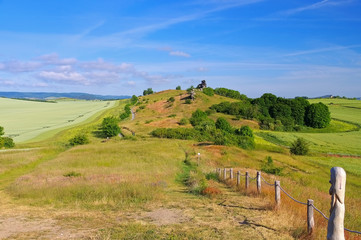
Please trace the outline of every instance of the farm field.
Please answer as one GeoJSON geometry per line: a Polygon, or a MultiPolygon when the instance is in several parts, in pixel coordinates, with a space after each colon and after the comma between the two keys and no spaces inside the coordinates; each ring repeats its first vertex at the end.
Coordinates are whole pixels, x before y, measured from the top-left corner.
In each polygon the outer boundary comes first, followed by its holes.
{"type": "Polygon", "coordinates": [[[310,102],[313,103],[322,102],[328,106],[331,113],[331,119],[332,117],[331,125],[337,125],[327,132],[301,133],[303,132],[279,132],[261,131],[260,137],[262,136],[277,144],[288,146],[298,137],[303,137],[309,141],[311,150],[315,152],[328,153],[346,155],[361,155],[361,131],[358,129],[361,124],[361,101],[357,100],[337,99],[311,99],[310,102]],[[338,132],[338,130],[345,128],[346,131],[338,132]],[[353,126],[348,126],[350,122],[353,126]],[[338,120],[343,121],[345,122],[339,122],[338,120]]]}
{"type": "MultiPolygon", "coordinates": [[[[215,103],[234,100],[218,96],[210,97],[198,92],[193,104],[185,104],[186,92],[172,90],[141,97],[132,109],[136,112],[134,121],[129,118],[118,124],[136,132],[134,137],[129,131],[123,130],[124,137],[114,137],[107,141],[95,135],[104,116],[119,116],[127,102],[126,100],[116,102],[113,107],[100,112],[98,116],[64,130],[42,142],[18,145],[31,148],[25,151],[13,150],[0,152],[0,235],[3,239],[44,239],[236,239],[240,236],[245,239],[307,239],[306,226],[306,208],[293,202],[282,193],[282,208],[274,211],[274,188],[263,184],[261,196],[256,194],[255,181],[251,181],[251,189],[247,192],[231,185],[227,186],[212,179],[206,180],[209,188],[221,192],[211,197],[193,194],[182,179],[188,174],[191,179],[214,172],[215,168],[233,168],[242,172],[249,171],[251,178],[261,169],[268,156],[272,157],[275,165],[282,168],[282,176],[261,173],[267,181],[280,180],[283,188],[294,197],[303,202],[310,198],[315,201],[315,206],[328,215],[330,199],[329,193],[329,169],[334,166],[342,166],[347,172],[345,227],[359,231],[361,220],[360,190],[361,164],[358,158],[330,157],[317,150],[308,156],[291,156],[286,148],[260,137],[256,137],[257,149],[245,150],[238,147],[222,146],[188,140],[152,138],[149,133],[157,127],[191,127],[190,124],[179,126],[180,119],[189,117],[198,108],[205,110],[215,103]],[[91,142],[83,146],[69,147],[66,142],[78,132],[87,133],[91,142]],[[197,166],[198,173],[186,172],[185,159],[197,166]],[[10,224],[21,230],[9,231],[6,224],[10,224]],[[176,100],[171,103],[166,100],[173,96],[176,100]],[[197,152],[201,157],[198,167],[197,152]]],[[[210,116],[213,120],[222,115],[236,128],[247,124],[257,131],[257,122],[249,120],[235,120],[231,116],[215,113],[210,116]]],[[[327,223],[320,215],[315,213],[316,228],[315,239],[324,239],[327,223]]],[[[359,134],[355,131],[336,133],[301,133],[308,141],[310,136],[336,134],[359,134]]],[[[347,235],[348,239],[357,239],[356,235],[347,235]]]]}
{"type": "Polygon", "coordinates": [[[32,141],[40,141],[52,136],[63,129],[71,127],[84,122],[88,119],[97,114],[114,106],[115,101],[89,101],[69,100],[57,101],[56,103],[48,102],[39,102],[0,98],[0,126],[4,126],[6,135],[13,138],[16,143],[22,143],[32,141]]]}

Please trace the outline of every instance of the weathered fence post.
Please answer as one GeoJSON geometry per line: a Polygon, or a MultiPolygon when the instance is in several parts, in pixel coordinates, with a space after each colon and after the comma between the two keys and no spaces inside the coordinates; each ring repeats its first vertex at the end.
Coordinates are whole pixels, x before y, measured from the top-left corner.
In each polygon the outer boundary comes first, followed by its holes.
{"type": "Polygon", "coordinates": [[[257,191],[259,195],[261,192],[261,172],[258,171],[257,174],[257,191]]]}
{"type": "Polygon", "coordinates": [[[331,186],[329,190],[330,195],[332,195],[331,199],[331,203],[330,216],[328,221],[327,234],[327,239],[332,239],[343,240],[345,239],[344,234],[344,226],[345,204],[345,197],[346,177],[346,173],[343,168],[339,167],[333,167],[330,172],[331,174],[330,180],[331,186]]]}
{"type": "Polygon", "coordinates": [[[313,203],[314,201],[310,199],[308,199],[307,204],[307,220],[308,232],[310,235],[313,231],[314,227],[314,220],[313,207],[313,203]]]}
{"type": "Polygon", "coordinates": [[[226,180],[227,174],[227,170],[228,169],[224,168],[224,177],[223,175],[224,180],[226,180]]]}
{"type": "Polygon", "coordinates": [[[230,168],[229,173],[230,171],[230,179],[233,180],[233,168],[230,168]]]}
{"type": "Polygon", "coordinates": [[[250,173],[246,172],[245,177],[245,185],[247,191],[249,187],[249,174],[250,173]]]}
{"type": "Polygon", "coordinates": [[[217,168],[217,170],[218,178],[221,179],[221,168],[217,168]]]}
{"type": "Polygon", "coordinates": [[[240,171],[237,171],[237,186],[240,186],[240,175],[241,175],[240,171]]]}
{"type": "Polygon", "coordinates": [[[281,202],[280,186],[280,181],[275,181],[275,198],[276,206],[279,207],[281,202]]]}

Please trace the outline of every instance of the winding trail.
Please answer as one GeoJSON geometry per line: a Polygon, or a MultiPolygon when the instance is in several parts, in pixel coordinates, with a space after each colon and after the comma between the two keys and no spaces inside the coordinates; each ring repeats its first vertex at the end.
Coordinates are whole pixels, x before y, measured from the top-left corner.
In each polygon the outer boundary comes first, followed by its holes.
{"type": "Polygon", "coordinates": [[[135,118],[135,111],[134,113],[133,109],[131,109],[132,119],[131,120],[132,122],[135,118]]]}

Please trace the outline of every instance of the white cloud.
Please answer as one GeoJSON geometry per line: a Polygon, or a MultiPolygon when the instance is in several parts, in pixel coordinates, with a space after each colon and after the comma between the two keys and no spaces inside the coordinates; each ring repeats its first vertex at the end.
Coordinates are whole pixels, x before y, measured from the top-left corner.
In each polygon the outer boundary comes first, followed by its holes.
{"type": "Polygon", "coordinates": [[[1,63],[0,64],[0,70],[14,73],[29,72],[31,72],[40,68],[44,65],[43,64],[39,62],[33,61],[27,61],[25,62],[14,60],[13,61],[9,61],[1,63]]]}
{"type": "Polygon", "coordinates": [[[190,54],[180,51],[171,51],[169,54],[169,55],[174,56],[186,57],[187,58],[191,57],[190,54]]]}
{"type": "Polygon", "coordinates": [[[37,76],[40,78],[49,81],[54,81],[67,83],[74,84],[79,84],[88,85],[89,83],[83,75],[77,72],[62,72],[46,71],[42,71],[37,74],[37,76]]]}
{"type": "Polygon", "coordinates": [[[37,58],[42,61],[46,64],[61,65],[69,65],[77,63],[77,59],[73,58],[68,58],[60,59],[58,55],[59,54],[53,53],[49,54],[43,55],[37,58]]]}

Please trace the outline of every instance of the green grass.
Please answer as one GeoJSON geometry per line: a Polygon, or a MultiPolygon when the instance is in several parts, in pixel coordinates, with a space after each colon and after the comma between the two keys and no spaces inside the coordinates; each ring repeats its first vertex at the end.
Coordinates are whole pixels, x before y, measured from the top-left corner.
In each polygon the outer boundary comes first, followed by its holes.
{"type": "Polygon", "coordinates": [[[105,110],[112,108],[115,105],[116,101],[59,101],[56,103],[52,103],[28,101],[0,98],[0,106],[1,110],[0,115],[0,126],[4,126],[6,135],[12,137],[16,143],[20,143],[34,141],[38,141],[46,139],[67,128],[70,128],[76,125],[82,124],[91,118],[105,110]]]}

